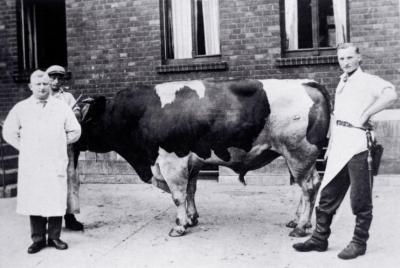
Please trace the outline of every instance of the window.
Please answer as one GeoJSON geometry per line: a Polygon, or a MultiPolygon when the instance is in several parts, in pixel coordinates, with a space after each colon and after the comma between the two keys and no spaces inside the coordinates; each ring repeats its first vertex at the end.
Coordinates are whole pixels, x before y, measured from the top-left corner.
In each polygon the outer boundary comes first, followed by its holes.
{"type": "Polygon", "coordinates": [[[163,20],[162,26],[163,38],[163,60],[180,59],[189,59],[220,55],[219,25],[219,0],[161,0],[161,9],[163,20]]]}
{"type": "Polygon", "coordinates": [[[284,18],[283,49],[285,56],[311,56],[328,55],[333,53],[336,44],[348,41],[347,26],[347,0],[282,0],[284,7],[284,18]]]}
{"type": "Polygon", "coordinates": [[[56,64],[66,66],[67,62],[66,29],[65,0],[18,0],[18,4],[17,8],[18,14],[18,39],[19,69],[20,73],[28,73],[35,69],[39,68],[44,69],[51,65],[56,64]]]}

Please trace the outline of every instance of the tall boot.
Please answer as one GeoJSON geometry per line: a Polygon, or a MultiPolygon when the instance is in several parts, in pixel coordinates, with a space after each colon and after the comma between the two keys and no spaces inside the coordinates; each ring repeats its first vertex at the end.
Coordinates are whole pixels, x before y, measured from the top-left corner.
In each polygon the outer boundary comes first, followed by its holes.
{"type": "Polygon", "coordinates": [[[328,246],[328,239],[331,233],[330,226],[332,221],[333,215],[328,214],[321,211],[317,206],[316,211],[316,227],[312,235],[309,239],[302,243],[297,243],[292,246],[295,250],[303,252],[314,251],[326,251],[328,246]]]}
{"type": "Polygon", "coordinates": [[[352,240],[346,248],[341,251],[338,255],[339,258],[347,260],[348,259],[353,259],[357,257],[365,254],[366,250],[366,243],[369,237],[369,230],[372,220],[372,211],[366,211],[368,212],[358,213],[356,217],[356,225],[354,230],[354,234],[352,240]]]}
{"type": "Polygon", "coordinates": [[[365,246],[367,241],[369,237],[369,231],[372,220],[372,211],[366,211],[368,212],[358,213],[356,217],[356,223],[353,236],[352,241],[353,242],[360,245],[364,245],[365,246]]]}
{"type": "Polygon", "coordinates": [[[67,213],[64,217],[65,221],[65,227],[70,230],[77,231],[82,231],[84,228],[83,224],[81,222],[77,221],[74,215],[75,214],[71,214],[67,213]]]}

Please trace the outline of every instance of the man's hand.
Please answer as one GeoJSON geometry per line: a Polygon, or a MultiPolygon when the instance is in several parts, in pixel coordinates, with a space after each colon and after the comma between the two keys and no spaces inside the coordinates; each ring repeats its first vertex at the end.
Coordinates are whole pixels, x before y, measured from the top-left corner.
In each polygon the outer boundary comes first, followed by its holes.
{"type": "Polygon", "coordinates": [[[365,113],[361,115],[360,122],[359,126],[362,127],[366,127],[369,123],[368,124],[369,118],[369,116],[365,115],[365,113]]]}
{"type": "Polygon", "coordinates": [[[81,122],[82,118],[82,115],[80,110],[78,109],[73,110],[74,113],[76,118],[77,118],[78,122],[81,122]]]}

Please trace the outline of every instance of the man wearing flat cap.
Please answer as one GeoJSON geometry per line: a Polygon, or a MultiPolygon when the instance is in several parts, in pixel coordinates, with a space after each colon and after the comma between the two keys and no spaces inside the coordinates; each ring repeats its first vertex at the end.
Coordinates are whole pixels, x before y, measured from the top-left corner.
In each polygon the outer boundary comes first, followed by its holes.
{"type": "MultiPolygon", "coordinates": [[[[65,228],[76,231],[80,231],[84,229],[84,227],[82,223],[76,220],[75,215],[80,212],[79,199],[79,179],[76,173],[76,165],[74,161],[74,153],[73,146],[72,144],[68,146],[68,165],[67,169],[68,181],[67,209],[64,217],[65,221],[65,228]]],[[[66,72],[64,67],[57,65],[51,65],[46,71],[46,72],[50,78],[50,83],[52,96],[63,101],[69,105],[72,109],[74,113],[79,121],[81,117],[80,108],[76,105],[76,100],[72,94],[65,91],[65,87],[63,85],[65,78],[66,72]]]]}

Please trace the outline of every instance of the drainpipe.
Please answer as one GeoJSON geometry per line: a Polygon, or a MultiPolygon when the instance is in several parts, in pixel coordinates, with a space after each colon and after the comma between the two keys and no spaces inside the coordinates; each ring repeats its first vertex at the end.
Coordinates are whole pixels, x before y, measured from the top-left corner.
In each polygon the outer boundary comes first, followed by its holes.
{"type": "MultiPolygon", "coordinates": [[[[2,180],[3,188],[2,186],[3,193],[3,197],[5,197],[6,193],[5,176],[6,176],[5,171],[4,157],[3,146],[3,139],[1,133],[0,134],[0,159],[2,171],[2,180]]],[[[0,121],[0,131],[2,131],[2,124],[0,121]]]]}

